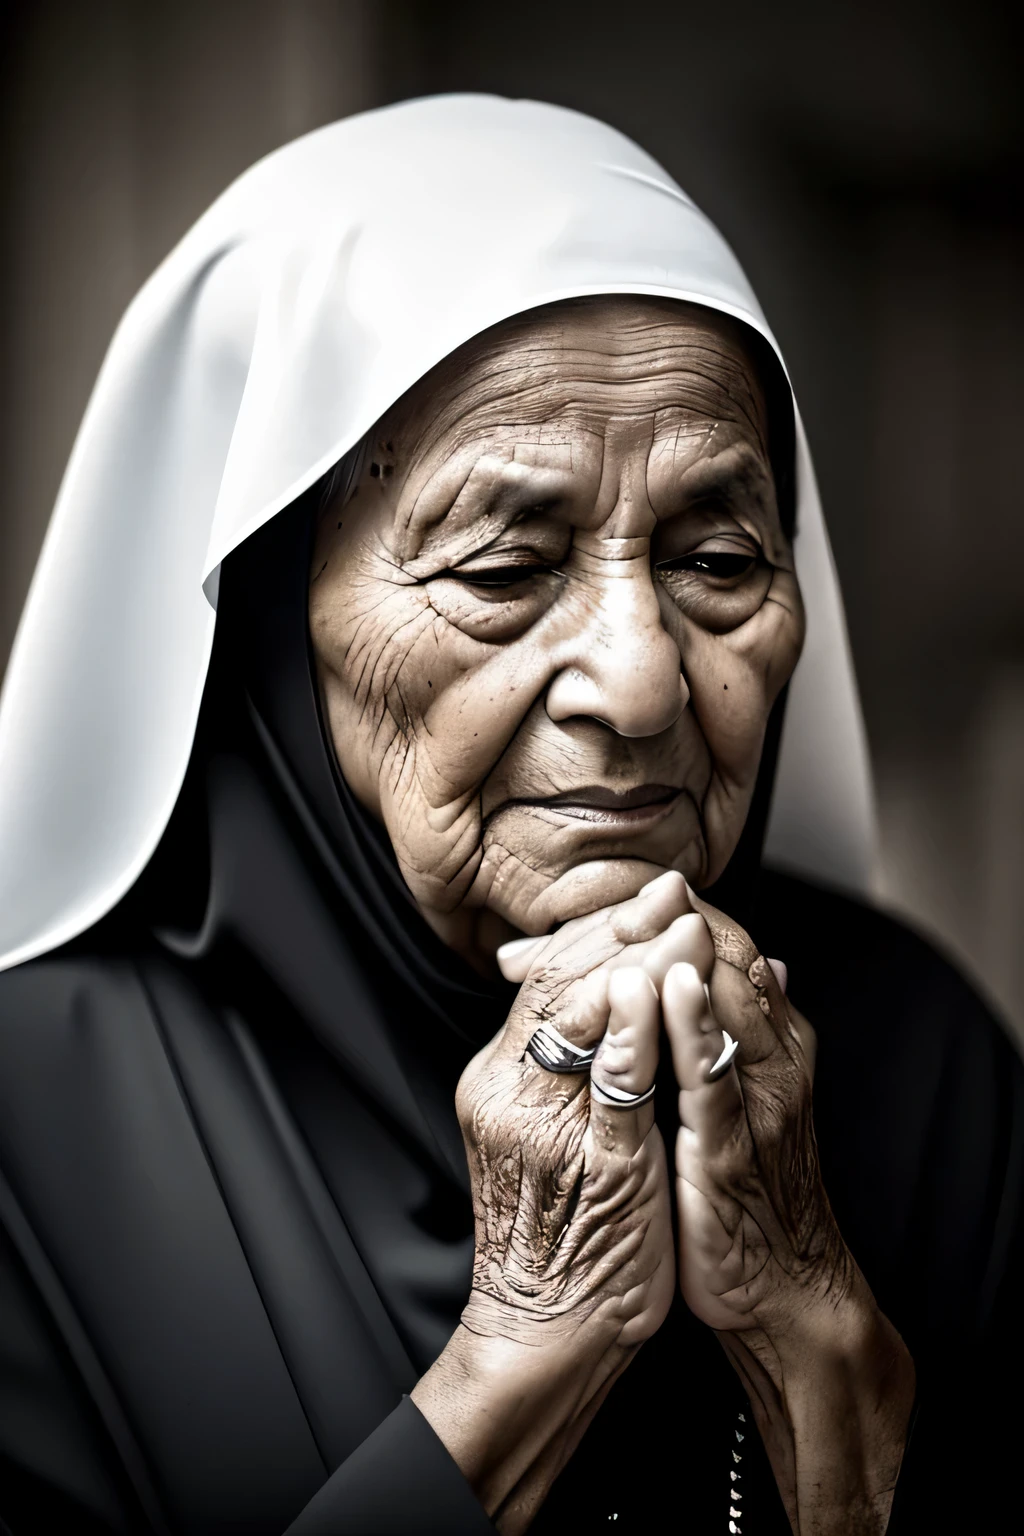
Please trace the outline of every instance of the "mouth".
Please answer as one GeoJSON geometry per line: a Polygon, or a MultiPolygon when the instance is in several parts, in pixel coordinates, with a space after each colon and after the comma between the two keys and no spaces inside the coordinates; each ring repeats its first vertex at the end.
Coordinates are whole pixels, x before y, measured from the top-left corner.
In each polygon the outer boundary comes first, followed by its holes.
{"type": "Polygon", "coordinates": [[[573,789],[551,797],[519,800],[515,803],[553,811],[560,815],[591,823],[606,829],[636,830],[648,826],[670,813],[684,792],[679,787],[657,784],[646,784],[621,792],[601,786],[587,786],[573,789]]]}

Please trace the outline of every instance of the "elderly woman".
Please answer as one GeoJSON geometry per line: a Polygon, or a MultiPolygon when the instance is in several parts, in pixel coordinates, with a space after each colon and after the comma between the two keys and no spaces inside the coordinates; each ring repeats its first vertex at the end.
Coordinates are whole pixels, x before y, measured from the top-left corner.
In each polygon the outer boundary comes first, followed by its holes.
{"type": "Polygon", "coordinates": [[[777,350],[739,269],[718,235],[659,167],[613,130],[553,107],[458,96],[422,101],[331,126],[269,157],[226,192],[143,289],[114,340],[70,465],[9,671],[0,726],[0,939],[7,969],[0,986],[0,1522],[10,1531],[321,1536],[542,1531],[869,1532],[970,1528],[1011,1501],[997,1447],[1020,1415],[980,1400],[1019,1360],[1021,1069],[983,1005],[923,943],[857,901],[761,868],[762,850],[847,890],[863,889],[871,848],[865,760],[837,593],[801,428],[777,350]]]}

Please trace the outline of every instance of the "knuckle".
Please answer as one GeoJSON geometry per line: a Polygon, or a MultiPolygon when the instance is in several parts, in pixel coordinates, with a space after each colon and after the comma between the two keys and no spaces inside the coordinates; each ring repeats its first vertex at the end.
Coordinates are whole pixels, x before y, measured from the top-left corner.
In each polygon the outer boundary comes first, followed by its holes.
{"type": "Polygon", "coordinates": [[[564,975],[541,977],[535,987],[532,977],[520,996],[521,1017],[531,1026],[550,1021],[568,1039],[590,1037],[596,1029],[602,1029],[607,1008],[607,974],[602,970],[595,970],[578,979],[568,978],[564,975]]]}
{"type": "Polygon", "coordinates": [[[568,984],[569,978],[564,968],[549,959],[541,962],[538,968],[530,971],[525,981],[522,994],[529,1005],[542,1006],[559,995],[568,984]]]}
{"type": "Polygon", "coordinates": [[[698,947],[714,949],[710,930],[704,917],[697,913],[686,913],[675,919],[670,931],[682,941],[687,941],[698,947]]]}

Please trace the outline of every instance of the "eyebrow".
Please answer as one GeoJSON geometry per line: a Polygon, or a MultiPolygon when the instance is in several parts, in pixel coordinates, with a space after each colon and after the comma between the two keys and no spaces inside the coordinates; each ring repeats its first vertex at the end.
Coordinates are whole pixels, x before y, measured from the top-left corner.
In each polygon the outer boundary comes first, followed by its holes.
{"type": "Polygon", "coordinates": [[[411,551],[402,563],[412,568],[444,539],[446,558],[458,558],[464,553],[485,547],[538,503],[553,502],[564,496],[572,470],[571,444],[516,444],[509,459],[485,450],[474,460],[462,482],[447,480],[443,464],[417,495],[406,518],[397,524],[398,543],[411,551]],[[519,450],[526,449],[525,459],[535,459],[548,451],[562,462],[549,465],[521,460],[519,450]]]}
{"type": "MultiPolygon", "coordinates": [[[[760,448],[748,441],[739,440],[722,446],[716,453],[698,455],[679,473],[677,483],[680,487],[684,485],[689,503],[715,492],[734,502],[738,481],[746,488],[752,479],[751,470],[763,470],[765,488],[774,489],[774,478],[769,461],[760,448]]],[[[752,497],[744,497],[744,501],[752,499],[758,509],[770,516],[772,512],[765,504],[765,498],[756,482],[749,487],[754,493],[752,497]]],[[[660,512],[655,508],[656,515],[661,519],[679,515],[686,511],[683,507],[674,512],[660,512]]],[[[650,496],[650,481],[648,477],[648,492],[650,496]]]]}

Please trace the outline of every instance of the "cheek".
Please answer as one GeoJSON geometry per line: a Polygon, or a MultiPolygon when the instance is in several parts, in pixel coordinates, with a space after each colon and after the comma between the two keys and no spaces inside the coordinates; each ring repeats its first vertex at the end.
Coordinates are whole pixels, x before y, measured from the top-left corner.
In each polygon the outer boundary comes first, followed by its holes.
{"type": "Polygon", "coordinates": [[[511,741],[544,683],[544,653],[530,635],[513,644],[489,645],[473,639],[438,615],[423,588],[375,580],[364,574],[340,578],[330,587],[316,582],[311,590],[310,627],[330,732],[341,771],[360,801],[383,820],[413,893],[432,907],[449,904],[479,847],[482,830],[481,787],[511,741]]]}
{"type": "Polygon", "coordinates": [[[328,568],[311,584],[309,613],[310,637],[331,734],[341,769],[361,801],[378,810],[378,781],[382,764],[400,736],[409,733],[415,715],[422,712],[419,693],[428,680],[419,666],[409,665],[436,621],[418,588],[376,579],[364,570],[341,566],[335,577],[328,568]]]}
{"type": "Polygon", "coordinates": [[[690,704],[707,744],[715,772],[735,787],[743,787],[755,773],[768,709],[762,675],[750,666],[746,657],[736,652],[725,639],[702,634],[687,649],[684,659],[684,669],[691,691],[690,704]]]}
{"type": "Polygon", "coordinates": [[[798,660],[803,634],[803,616],[798,593],[791,577],[777,575],[771,589],[772,600],[764,603],[751,620],[728,633],[714,636],[687,622],[681,646],[683,667],[691,692],[691,705],[703,732],[717,775],[731,791],[751,791],[757,773],[768,714],[798,660]]]}

